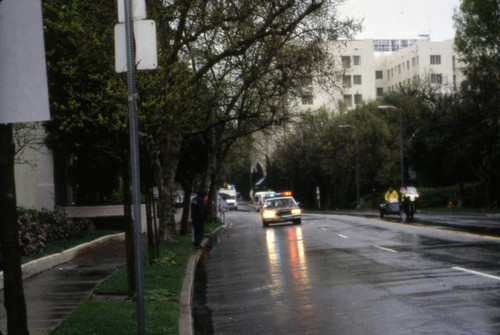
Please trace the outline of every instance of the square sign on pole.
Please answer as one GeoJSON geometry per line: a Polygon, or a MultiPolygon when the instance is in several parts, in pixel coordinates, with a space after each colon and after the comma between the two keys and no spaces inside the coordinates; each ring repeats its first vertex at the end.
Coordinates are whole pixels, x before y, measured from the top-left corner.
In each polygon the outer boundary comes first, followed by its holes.
{"type": "Polygon", "coordinates": [[[0,4],[0,124],[49,120],[50,118],[43,29],[41,0],[3,0],[0,4]]]}
{"type": "MultiPolygon", "coordinates": [[[[131,1],[132,9],[132,19],[135,20],[141,20],[146,19],[147,15],[146,10],[146,5],[145,0],[133,0],[131,1]]],[[[125,23],[125,0],[119,0],[117,1],[118,13],[118,21],[121,23],[125,23]]]]}
{"type": "MultiPolygon", "coordinates": [[[[143,70],[156,69],[158,64],[157,57],[156,24],[154,20],[140,20],[136,21],[133,21],[134,29],[135,53],[135,62],[138,70],[143,70]]],[[[115,25],[114,29],[115,35],[115,71],[119,73],[127,71],[125,28],[125,24],[121,23],[115,25]]]]}

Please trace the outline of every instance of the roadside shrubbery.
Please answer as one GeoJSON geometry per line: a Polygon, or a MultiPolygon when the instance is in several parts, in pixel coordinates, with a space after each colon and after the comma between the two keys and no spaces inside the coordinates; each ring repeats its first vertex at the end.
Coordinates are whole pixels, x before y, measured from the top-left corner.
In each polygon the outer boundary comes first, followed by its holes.
{"type": "Polygon", "coordinates": [[[42,252],[44,250],[46,242],[64,240],[68,240],[82,237],[95,229],[93,223],[87,219],[69,219],[64,212],[57,210],[51,211],[44,209],[39,212],[35,210],[18,209],[19,239],[22,255],[25,256],[42,252]]]}

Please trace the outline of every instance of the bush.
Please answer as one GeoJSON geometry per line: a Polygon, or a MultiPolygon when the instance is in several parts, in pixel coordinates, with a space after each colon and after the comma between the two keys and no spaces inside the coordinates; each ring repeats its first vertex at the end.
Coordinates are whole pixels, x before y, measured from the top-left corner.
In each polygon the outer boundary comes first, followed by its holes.
{"type": "Polygon", "coordinates": [[[34,217],[26,213],[24,213],[18,216],[19,234],[19,243],[21,250],[22,255],[24,256],[37,253],[42,252],[45,246],[46,236],[47,235],[46,226],[42,225],[37,221],[32,219],[34,217]]]}
{"type": "Polygon", "coordinates": [[[57,209],[53,211],[50,211],[43,209],[39,214],[41,224],[47,226],[47,241],[67,240],[81,237],[91,231],[95,230],[93,223],[87,219],[74,219],[76,220],[69,219],[65,213],[57,209]]]}
{"type": "Polygon", "coordinates": [[[464,194],[462,199],[460,195],[460,189],[458,185],[446,187],[434,188],[418,188],[418,192],[420,193],[420,197],[418,201],[420,208],[441,207],[446,207],[449,201],[452,201],[456,206],[461,199],[463,207],[479,207],[484,203],[483,199],[484,191],[479,184],[471,184],[464,184],[464,194]]]}
{"type": "Polygon", "coordinates": [[[34,210],[18,209],[19,223],[19,241],[23,256],[42,252],[45,246],[45,242],[68,240],[82,237],[95,230],[93,223],[87,219],[78,219],[74,220],[68,219],[66,214],[59,210],[50,211],[43,209],[40,213],[34,210]]]}
{"type": "Polygon", "coordinates": [[[90,219],[77,219],[73,220],[73,227],[74,225],[73,233],[73,237],[71,238],[80,238],[96,230],[96,229],[92,221],[88,220],[90,219]]]}
{"type": "Polygon", "coordinates": [[[68,220],[67,216],[64,212],[57,210],[53,211],[49,211],[43,208],[39,215],[41,224],[47,227],[47,241],[55,241],[60,240],[71,239],[73,235],[72,230],[74,229],[70,220],[68,220]]]}

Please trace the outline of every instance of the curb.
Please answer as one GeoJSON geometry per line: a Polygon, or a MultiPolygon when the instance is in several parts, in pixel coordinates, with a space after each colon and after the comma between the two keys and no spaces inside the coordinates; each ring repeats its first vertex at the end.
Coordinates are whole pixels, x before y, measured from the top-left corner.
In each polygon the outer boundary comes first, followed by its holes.
{"type": "MultiPolygon", "coordinates": [[[[123,241],[125,238],[125,233],[120,233],[116,234],[101,237],[89,242],[84,243],[58,253],[50,255],[22,264],[22,280],[26,279],[60,264],[67,262],[75,258],[91,249],[112,241],[123,241]]],[[[4,285],[3,276],[3,272],[0,272],[0,289],[3,289],[4,285]]]]}
{"type": "MultiPolygon", "coordinates": [[[[180,314],[178,326],[179,331],[179,335],[190,335],[194,334],[194,326],[192,314],[192,308],[196,267],[198,262],[204,251],[203,249],[193,250],[188,262],[179,300],[180,310],[180,314]]],[[[201,244],[204,249],[209,244],[210,237],[217,233],[218,231],[226,228],[225,224],[210,233],[209,238],[204,239],[201,244]]]]}

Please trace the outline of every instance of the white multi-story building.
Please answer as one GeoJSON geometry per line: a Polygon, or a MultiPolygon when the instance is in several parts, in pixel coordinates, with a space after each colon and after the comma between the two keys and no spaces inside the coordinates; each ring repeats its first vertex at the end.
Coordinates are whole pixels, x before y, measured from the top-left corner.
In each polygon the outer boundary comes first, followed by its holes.
{"type": "Polygon", "coordinates": [[[325,89],[319,85],[313,84],[309,92],[301,97],[301,108],[314,110],[324,106],[335,111],[340,101],[350,110],[363,103],[376,100],[388,92],[397,91],[400,87],[429,83],[435,89],[436,93],[453,93],[463,79],[463,72],[453,45],[453,41],[431,42],[427,40],[357,40],[355,41],[327,41],[329,50],[337,59],[337,63],[342,65],[342,75],[338,82],[331,82],[332,89],[325,89]]]}
{"type": "MultiPolygon", "coordinates": [[[[397,91],[402,87],[417,85],[430,85],[436,94],[454,93],[463,79],[463,64],[458,61],[458,57],[454,49],[453,39],[440,42],[432,42],[427,38],[419,40],[376,40],[328,41],[327,49],[335,58],[340,70],[340,75],[329,83],[322,82],[321,85],[313,79],[311,86],[304,89],[304,94],[295,101],[295,105],[302,111],[318,109],[324,107],[333,113],[339,110],[339,105],[343,105],[348,109],[353,109],[357,106],[381,98],[385,93],[397,91]]],[[[265,168],[265,157],[271,155],[274,149],[271,144],[277,142],[268,139],[279,137],[279,134],[270,134],[261,133],[256,136],[258,142],[252,155],[253,167],[259,162],[265,168]]]]}

